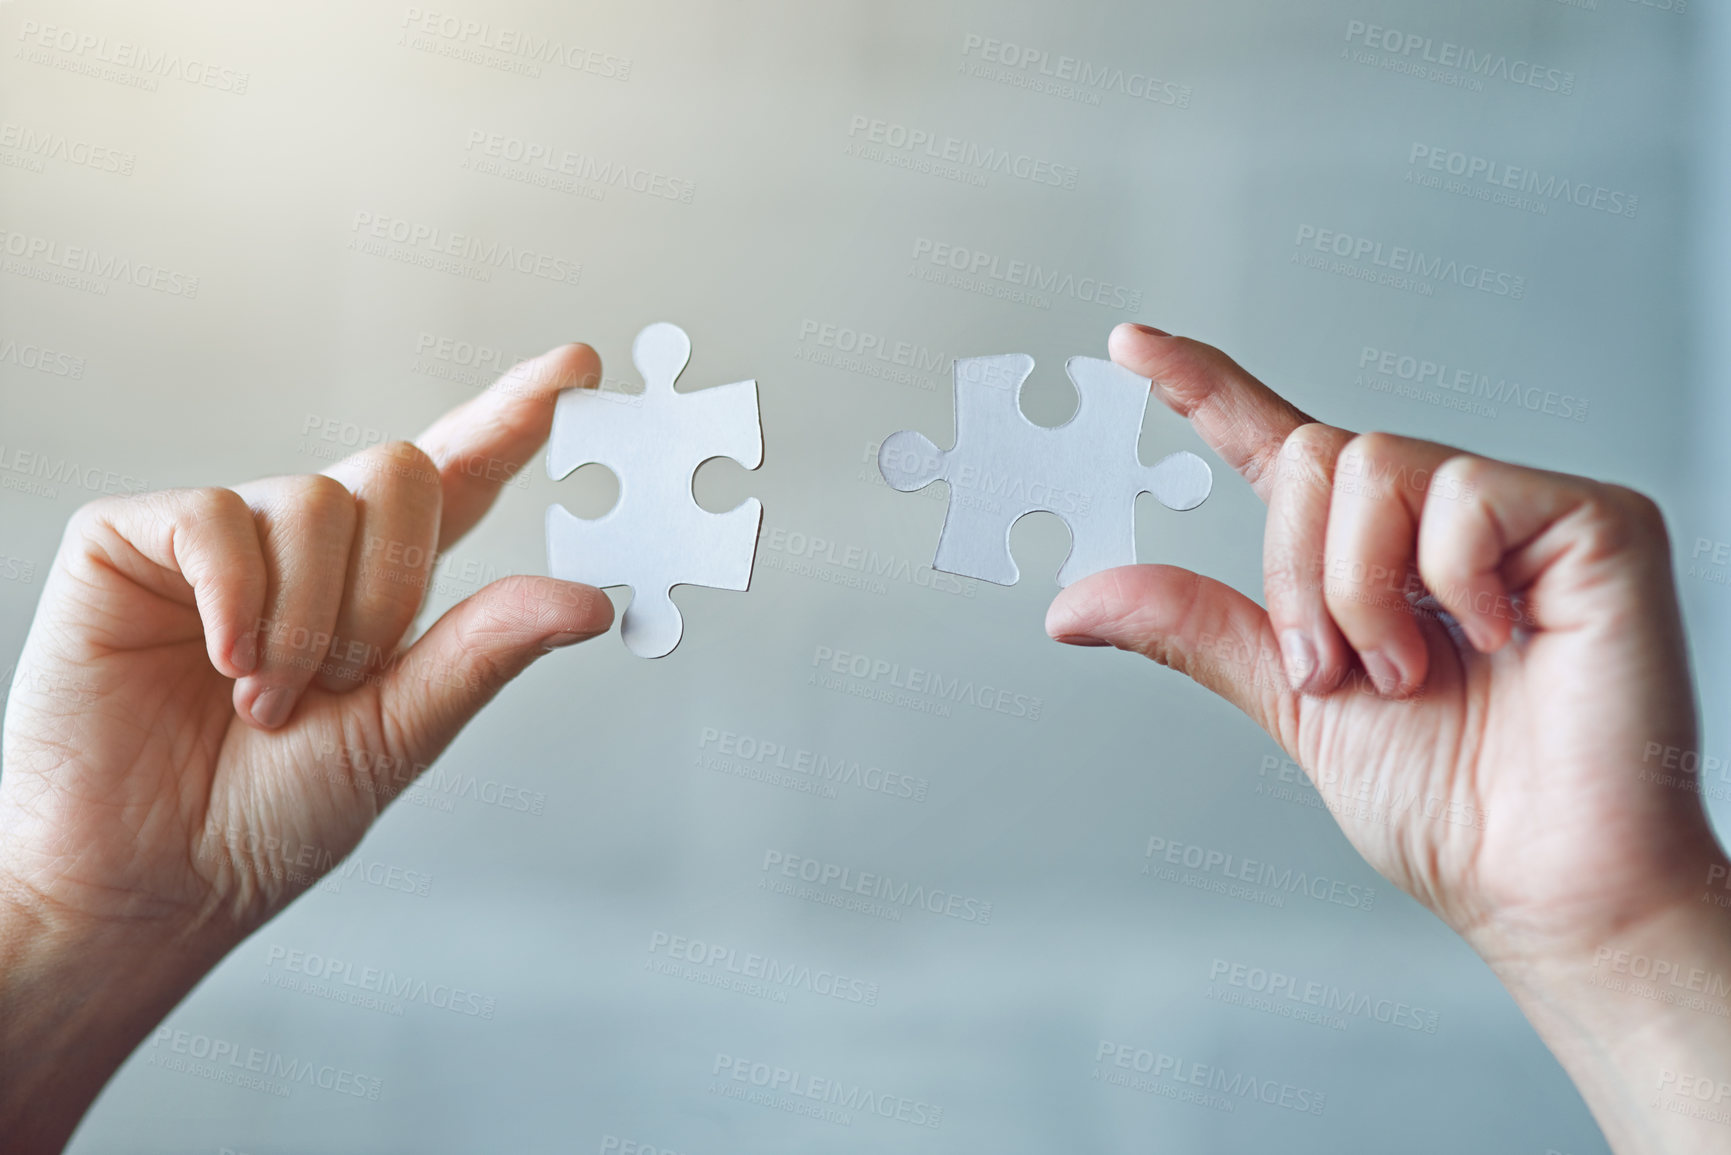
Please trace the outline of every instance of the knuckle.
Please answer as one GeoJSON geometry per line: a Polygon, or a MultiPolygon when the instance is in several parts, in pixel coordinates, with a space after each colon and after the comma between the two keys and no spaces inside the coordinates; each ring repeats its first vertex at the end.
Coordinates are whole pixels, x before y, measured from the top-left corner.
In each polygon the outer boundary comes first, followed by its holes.
{"type": "Polygon", "coordinates": [[[1397,451],[1401,439],[1395,435],[1377,431],[1356,434],[1344,447],[1340,455],[1342,466],[1349,462],[1365,464],[1379,463],[1391,459],[1397,451]]]}
{"type": "Polygon", "coordinates": [[[199,491],[185,489],[111,494],[97,497],[79,506],[68,520],[62,539],[63,544],[80,542],[86,548],[95,548],[97,543],[127,537],[127,526],[141,524],[149,517],[172,523],[175,513],[183,512],[191,496],[199,491]]]}
{"type": "Polygon", "coordinates": [[[1288,451],[1304,455],[1315,460],[1327,460],[1336,455],[1345,438],[1351,438],[1342,431],[1325,423],[1313,421],[1298,426],[1291,431],[1286,440],[1285,447],[1288,451]]]}
{"type": "Polygon", "coordinates": [[[1488,517],[1487,492],[1492,488],[1500,464],[1476,455],[1462,453],[1448,458],[1434,469],[1425,483],[1425,504],[1421,517],[1434,521],[1435,511],[1446,502],[1448,507],[1467,510],[1477,517],[1488,517]]]}
{"type": "Polygon", "coordinates": [[[66,537],[71,538],[88,538],[96,526],[107,521],[123,502],[135,500],[132,496],[102,496],[87,502],[78,507],[69,519],[66,537]]]}
{"type": "Polygon", "coordinates": [[[187,512],[202,520],[228,520],[242,518],[250,522],[251,512],[244,499],[233,490],[221,487],[200,487],[185,491],[184,502],[187,512]]]}
{"type": "Polygon", "coordinates": [[[1336,460],[1334,472],[1334,487],[1337,493],[1356,493],[1371,471],[1371,465],[1375,460],[1373,453],[1375,448],[1374,435],[1361,434],[1350,439],[1342,449],[1336,460]]]}
{"type": "Polygon", "coordinates": [[[1485,489],[1494,466],[1491,461],[1473,454],[1462,453],[1448,458],[1433,471],[1434,479],[1446,479],[1465,491],[1477,494],[1485,489]]]}
{"type": "Polygon", "coordinates": [[[437,489],[441,483],[437,465],[427,453],[414,443],[404,440],[398,440],[372,447],[359,456],[363,468],[388,480],[426,489],[437,489]]]}
{"type": "Polygon", "coordinates": [[[1637,530],[1656,535],[1667,535],[1666,520],[1661,507],[1648,494],[1620,485],[1608,485],[1608,489],[1623,515],[1637,530]]]}
{"type": "Polygon", "coordinates": [[[1375,501],[1384,500],[1396,495],[1402,485],[1421,489],[1420,480],[1428,482],[1428,474],[1406,468],[1407,439],[1385,432],[1370,432],[1353,436],[1342,449],[1335,463],[1333,473],[1333,489],[1336,497],[1359,498],[1375,501]]]}
{"type": "Polygon", "coordinates": [[[77,508],[68,520],[62,535],[57,555],[61,564],[70,565],[77,559],[98,555],[103,551],[102,541],[110,534],[104,528],[111,524],[120,502],[134,500],[131,496],[104,496],[85,503],[77,508]]]}
{"type": "Polygon", "coordinates": [[[1591,542],[1597,552],[1603,554],[1619,554],[1637,550],[1669,550],[1669,533],[1663,512],[1651,498],[1640,492],[1620,485],[1603,484],[1596,487],[1583,511],[1591,542]]]}
{"type": "Polygon", "coordinates": [[[353,495],[341,482],[321,473],[296,476],[288,481],[289,502],[311,521],[318,525],[339,524],[352,524],[356,516],[356,507],[353,495]]]}
{"type": "Polygon", "coordinates": [[[1333,429],[1321,423],[1314,422],[1296,427],[1282,443],[1278,457],[1276,484],[1299,484],[1307,486],[1326,486],[1330,481],[1337,452],[1337,438],[1333,429]]]}

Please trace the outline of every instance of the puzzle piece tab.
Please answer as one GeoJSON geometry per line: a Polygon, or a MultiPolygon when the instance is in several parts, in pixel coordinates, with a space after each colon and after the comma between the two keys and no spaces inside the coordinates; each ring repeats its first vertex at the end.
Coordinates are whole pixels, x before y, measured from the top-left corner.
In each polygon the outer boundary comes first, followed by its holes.
{"type": "Polygon", "coordinates": [[[943,452],[917,431],[899,431],[882,442],[879,470],[890,487],[909,493],[941,479],[950,485],[949,506],[933,564],[934,569],[1005,585],[1015,584],[1020,574],[1008,548],[1011,528],[1022,516],[1035,511],[1053,512],[1069,525],[1073,546],[1057,578],[1062,587],[1102,570],[1135,563],[1134,502],[1146,491],[1171,510],[1189,510],[1201,505],[1211,491],[1212,475],[1207,463],[1191,452],[1175,452],[1152,466],[1142,466],[1138,456],[1140,430],[1152,383],[1111,361],[1073,356],[1065,367],[1080,396],[1078,410],[1068,423],[1050,430],[1033,424],[1020,410],[1019,394],[1035,363],[1029,355],[1009,354],[955,360],[954,367],[956,446],[943,452]]]}
{"type": "Polygon", "coordinates": [[[694,472],[707,460],[725,455],[749,470],[761,466],[763,449],[756,382],[748,381],[677,394],[673,385],[688,363],[691,346],[686,332],[669,322],[643,328],[633,344],[633,360],[647,387],[641,396],[580,388],[563,391],[557,399],[547,461],[549,476],[558,481],[589,462],[603,464],[618,477],[619,501],[600,519],[580,519],[558,504],[547,510],[548,557],[551,576],[598,586],[630,586],[634,593],[620,624],[623,641],[632,652],[647,659],[665,656],[679,644],[683,629],[682,615],[669,596],[673,585],[688,584],[742,591],[748,589],[762,517],[762,503],[752,497],[724,514],[711,514],[696,503],[692,490],[694,472]]]}

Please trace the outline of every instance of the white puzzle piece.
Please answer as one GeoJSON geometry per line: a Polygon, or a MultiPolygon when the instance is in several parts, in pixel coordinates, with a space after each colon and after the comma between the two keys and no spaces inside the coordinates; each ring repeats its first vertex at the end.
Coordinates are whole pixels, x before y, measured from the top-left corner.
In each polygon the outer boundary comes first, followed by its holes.
{"type": "Polygon", "coordinates": [[[705,461],[725,455],[750,471],[762,465],[763,449],[756,382],[748,381],[677,394],[673,385],[690,360],[689,336],[674,324],[657,322],[640,331],[633,345],[633,361],[646,386],[639,405],[593,388],[572,388],[558,395],[547,460],[549,476],[559,481],[584,464],[601,463],[616,475],[620,491],[616,505],[600,519],[580,519],[558,504],[547,509],[549,571],[555,577],[601,587],[628,586],[634,591],[620,626],[625,645],[645,659],[665,656],[677,646],[684,630],[681,614],[669,596],[672,586],[686,584],[741,591],[748,589],[762,517],[762,503],[752,497],[724,514],[711,514],[695,502],[692,487],[695,471],[705,461]]]}
{"type": "Polygon", "coordinates": [[[1102,570],[1135,563],[1134,504],[1140,493],[1151,493],[1170,510],[1189,510],[1201,505],[1211,492],[1212,474],[1206,462],[1192,452],[1175,452],[1151,467],[1140,464],[1137,446],[1151,382],[1108,360],[1073,356],[1065,367],[1080,396],[1078,410],[1065,425],[1049,429],[1031,423],[1020,410],[1019,394],[1035,363],[1027,354],[1008,354],[955,360],[954,367],[956,446],[943,452],[917,431],[901,431],[884,440],[879,455],[879,470],[891,488],[913,492],[941,479],[950,485],[948,510],[933,565],[936,570],[1013,586],[1020,576],[1008,546],[1013,523],[1032,511],[1051,511],[1070,527],[1073,546],[1057,578],[1062,587],[1102,570]]]}

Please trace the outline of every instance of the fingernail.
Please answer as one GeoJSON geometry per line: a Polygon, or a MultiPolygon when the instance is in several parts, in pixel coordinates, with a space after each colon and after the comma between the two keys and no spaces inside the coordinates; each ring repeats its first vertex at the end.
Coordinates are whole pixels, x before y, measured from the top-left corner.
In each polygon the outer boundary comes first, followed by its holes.
{"type": "Polygon", "coordinates": [[[1474,615],[1464,619],[1457,619],[1457,623],[1462,626],[1470,644],[1481,653],[1491,653],[1494,645],[1492,627],[1474,615]]]}
{"type": "Polygon", "coordinates": [[[251,673],[257,667],[258,653],[256,634],[249,632],[240,637],[232,646],[230,657],[233,664],[243,675],[251,673]]]}
{"type": "Polygon", "coordinates": [[[256,724],[266,729],[274,729],[280,726],[287,718],[293,707],[294,699],[291,691],[282,687],[274,687],[265,690],[254,699],[251,709],[252,718],[256,724]]]}
{"type": "Polygon", "coordinates": [[[1385,696],[1392,696],[1398,692],[1401,681],[1399,673],[1395,665],[1382,653],[1374,651],[1363,655],[1361,659],[1366,671],[1378,693],[1385,696]]]}
{"type": "Polygon", "coordinates": [[[1290,684],[1295,691],[1302,690],[1317,667],[1317,655],[1315,647],[1305,632],[1297,628],[1284,631],[1280,639],[1280,647],[1286,673],[1290,684]]]}
{"type": "Polygon", "coordinates": [[[585,640],[588,635],[572,632],[563,632],[551,636],[544,641],[543,646],[547,649],[555,649],[569,646],[585,640]]]}
{"type": "Polygon", "coordinates": [[[1145,334],[1160,337],[1169,337],[1173,335],[1161,329],[1138,323],[1132,323],[1132,327],[1145,334]]]}
{"type": "Polygon", "coordinates": [[[1053,640],[1066,645],[1089,648],[1108,648],[1112,643],[1084,634],[1065,634],[1067,635],[1056,636],[1053,640]]]}

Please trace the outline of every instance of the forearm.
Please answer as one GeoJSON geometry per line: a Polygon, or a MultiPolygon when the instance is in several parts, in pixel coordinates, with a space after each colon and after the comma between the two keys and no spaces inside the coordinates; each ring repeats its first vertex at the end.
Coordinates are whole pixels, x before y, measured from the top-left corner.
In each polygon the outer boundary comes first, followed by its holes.
{"type": "Polygon", "coordinates": [[[222,953],[198,944],[129,927],[103,927],[67,922],[28,895],[8,890],[0,878],[0,1131],[8,1155],[50,1155],[61,1151],[106,1081],[155,1025],[183,998],[222,953]]]}
{"type": "Polygon", "coordinates": [[[1680,908],[1608,941],[1584,948],[1568,959],[1531,963],[1490,951],[1484,952],[1544,1041],[1569,1073],[1618,1155],[1674,1155],[1731,1150],[1731,913],[1707,902],[1680,908]]]}

